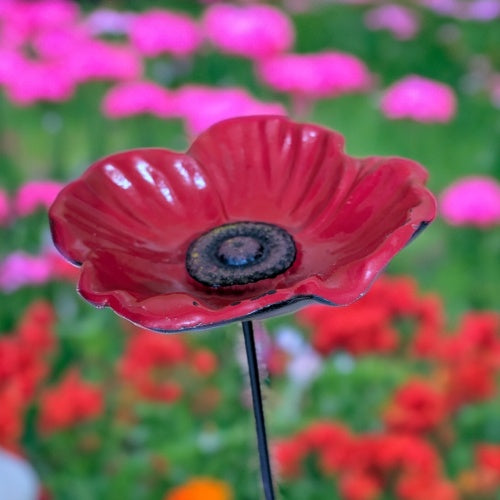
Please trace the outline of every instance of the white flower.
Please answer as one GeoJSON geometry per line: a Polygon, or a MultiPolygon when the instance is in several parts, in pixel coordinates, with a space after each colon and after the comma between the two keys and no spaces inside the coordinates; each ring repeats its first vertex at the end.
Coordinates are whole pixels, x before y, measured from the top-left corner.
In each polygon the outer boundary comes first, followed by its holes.
{"type": "Polygon", "coordinates": [[[0,499],[9,500],[37,500],[39,495],[39,482],[35,472],[29,463],[5,451],[0,449],[0,499]]]}
{"type": "Polygon", "coordinates": [[[302,386],[307,386],[311,381],[315,379],[320,372],[322,367],[322,359],[315,351],[306,345],[302,352],[292,358],[288,365],[287,370],[289,376],[293,383],[302,386]]]}

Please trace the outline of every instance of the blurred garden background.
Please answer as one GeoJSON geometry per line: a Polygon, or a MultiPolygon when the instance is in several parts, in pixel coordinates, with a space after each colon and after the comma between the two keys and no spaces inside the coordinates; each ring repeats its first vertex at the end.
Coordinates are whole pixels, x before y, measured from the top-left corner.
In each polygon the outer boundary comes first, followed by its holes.
{"type": "Polygon", "coordinates": [[[429,186],[439,198],[439,218],[391,263],[386,273],[360,302],[341,308],[314,307],[256,325],[274,473],[280,498],[294,500],[443,500],[500,498],[500,404],[498,388],[500,363],[500,0],[418,0],[394,3],[384,1],[278,0],[273,2],[141,1],[0,0],[0,500],[42,499],[67,500],[251,500],[261,498],[256,446],[241,331],[237,324],[197,334],[163,336],[139,330],[106,310],[95,310],[74,292],[79,271],[59,257],[51,242],[46,210],[64,184],[80,175],[95,159],[122,150],[150,145],[183,151],[198,133],[219,120],[244,114],[283,114],[338,130],[346,139],[346,151],[353,156],[405,156],[422,163],[429,171],[429,186]]]}

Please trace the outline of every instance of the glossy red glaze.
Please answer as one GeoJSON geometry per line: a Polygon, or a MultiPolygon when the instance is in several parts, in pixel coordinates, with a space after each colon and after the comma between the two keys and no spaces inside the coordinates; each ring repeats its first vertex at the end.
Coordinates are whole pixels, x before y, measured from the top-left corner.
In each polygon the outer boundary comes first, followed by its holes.
{"type": "Polygon", "coordinates": [[[122,316],[149,329],[171,332],[212,327],[227,322],[274,314],[283,309],[296,308],[312,300],[337,305],[347,304],[362,296],[394,255],[405,246],[416,232],[435,217],[436,204],[433,196],[424,186],[428,173],[414,161],[398,158],[351,158],[343,153],[343,138],[338,134],[315,125],[294,123],[283,117],[256,116],[231,119],[216,124],[200,135],[185,154],[159,149],[139,149],[114,154],[96,162],[81,177],[64,188],[50,209],[51,228],[55,245],[65,257],[82,267],[78,290],[85,299],[99,307],[108,306],[122,316]],[[185,266],[186,251],[193,240],[216,226],[235,221],[255,221],[275,224],[287,230],[296,241],[297,257],[292,267],[279,276],[250,284],[215,289],[199,284],[188,275],[185,266]]]}

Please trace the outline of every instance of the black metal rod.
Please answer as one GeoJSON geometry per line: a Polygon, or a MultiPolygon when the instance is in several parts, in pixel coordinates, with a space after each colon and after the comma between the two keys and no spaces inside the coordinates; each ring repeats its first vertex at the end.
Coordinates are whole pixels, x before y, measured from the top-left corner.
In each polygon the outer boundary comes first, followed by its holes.
{"type": "Polygon", "coordinates": [[[258,363],[254,338],[253,325],[251,321],[243,321],[242,324],[245,342],[252,397],[253,409],[255,421],[262,482],[266,500],[275,500],[270,463],[263,408],[260,384],[259,375],[258,363]]]}

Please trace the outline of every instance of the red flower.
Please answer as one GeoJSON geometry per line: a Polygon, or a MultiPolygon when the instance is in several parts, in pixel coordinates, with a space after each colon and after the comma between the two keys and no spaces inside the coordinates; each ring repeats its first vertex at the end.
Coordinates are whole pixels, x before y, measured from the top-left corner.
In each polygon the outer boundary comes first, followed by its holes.
{"type": "Polygon", "coordinates": [[[350,432],[340,424],[334,422],[324,421],[318,421],[313,423],[307,428],[300,433],[300,438],[309,449],[316,450],[322,450],[331,447],[338,447],[345,446],[345,443],[350,442],[350,432]]]}
{"type": "Polygon", "coordinates": [[[139,394],[150,400],[173,402],[182,397],[183,389],[172,375],[172,371],[186,361],[189,355],[187,344],[179,337],[174,336],[168,337],[154,335],[150,332],[144,331],[138,331],[130,339],[124,355],[119,364],[120,375],[127,379],[139,394]]]}
{"type": "Polygon", "coordinates": [[[84,381],[76,370],[70,370],[60,384],[45,391],[41,397],[39,421],[40,427],[43,432],[53,432],[71,427],[81,422],[94,419],[102,413],[103,409],[103,395],[101,390],[95,386],[84,381]]]}
{"type": "Polygon", "coordinates": [[[19,451],[19,441],[22,435],[24,427],[24,423],[25,401],[22,392],[14,381],[3,387],[0,387],[0,406],[2,409],[0,413],[0,448],[5,448],[14,451],[19,451]]]}
{"type": "Polygon", "coordinates": [[[274,441],[272,449],[272,454],[277,470],[281,476],[288,478],[293,478],[299,476],[302,471],[302,462],[308,452],[308,450],[304,443],[299,439],[295,438],[285,439],[274,441]]]}
{"type": "Polygon", "coordinates": [[[388,352],[394,350],[398,343],[398,333],[392,324],[395,319],[409,315],[415,315],[418,309],[418,300],[415,282],[411,278],[405,277],[394,278],[382,277],[373,287],[370,293],[354,304],[348,307],[334,309],[318,305],[308,307],[298,314],[298,320],[313,328],[312,335],[312,344],[322,355],[327,355],[336,350],[345,350],[355,355],[359,355],[369,352],[388,352]]]}
{"type": "Polygon", "coordinates": [[[496,388],[495,371],[490,367],[479,360],[472,360],[447,367],[445,374],[445,387],[448,407],[452,410],[456,410],[465,404],[478,401],[487,400],[495,396],[496,388]]]}
{"type": "Polygon", "coordinates": [[[499,337],[500,329],[500,315],[494,312],[485,312],[469,311],[462,319],[457,333],[451,337],[444,343],[442,351],[442,357],[446,360],[453,364],[460,363],[466,363],[478,361],[482,364],[493,367],[498,367],[500,364],[500,341],[499,337]]]}
{"type": "Polygon", "coordinates": [[[54,311],[48,303],[40,301],[32,303],[17,326],[13,334],[0,338],[0,446],[15,451],[20,451],[19,443],[24,427],[25,412],[38,387],[49,370],[45,359],[46,355],[55,345],[53,326],[55,319],[54,311]]]}
{"type": "Polygon", "coordinates": [[[54,310],[48,302],[38,301],[31,304],[22,319],[17,328],[17,333],[22,344],[39,354],[47,354],[52,352],[56,346],[57,341],[54,329],[56,319],[54,310]]]}
{"type": "Polygon", "coordinates": [[[430,499],[449,500],[458,500],[459,496],[453,484],[445,479],[439,478],[431,478],[414,475],[410,475],[401,479],[397,486],[397,490],[398,498],[402,500],[426,500],[430,499]]]}
{"type": "Polygon", "coordinates": [[[447,417],[447,411],[446,400],[444,396],[423,380],[414,379],[407,382],[404,386],[400,387],[394,396],[394,400],[388,409],[385,414],[385,421],[390,430],[394,431],[418,433],[429,431],[436,428],[447,417]]]}
{"type": "Polygon", "coordinates": [[[425,358],[434,358],[439,355],[442,349],[442,339],[441,335],[445,326],[445,317],[442,299],[439,295],[430,294],[422,298],[417,309],[417,324],[412,346],[412,352],[415,356],[425,358]]]}
{"type": "Polygon", "coordinates": [[[353,159],[342,152],[342,136],[314,125],[293,123],[282,117],[239,117],[218,123],[199,136],[185,155],[158,148],[133,150],[112,155],[95,163],[83,176],[63,189],[50,210],[52,235],[59,250],[68,259],[82,267],[78,288],[83,297],[98,307],[108,306],[124,317],[152,330],[173,331],[208,328],[227,322],[275,314],[281,308],[295,309],[304,303],[316,301],[334,305],[350,303],[362,295],[393,256],[435,216],[435,199],[424,186],[427,174],[419,164],[399,158],[379,158],[353,159]]]}
{"type": "Polygon", "coordinates": [[[365,435],[359,440],[357,453],[353,453],[352,457],[356,465],[360,468],[364,467],[373,472],[377,472],[380,477],[388,480],[396,474],[408,474],[423,477],[437,477],[441,468],[440,460],[435,450],[427,441],[414,435],[406,434],[374,434],[372,435],[365,435]]]}
{"type": "Polygon", "coordinates": [[[491,444],[483,444],[477,446],[476,451],[476,462],[480,467],[494,471],[500,479],[500,446],[491,444]]]}
{"type": "Polygon", "coordinates": [[[218,364],[217,358],[213,352],[208,349],[199,349],[193,353],[191,361],[193,369],[200,375],[208,376],[213,374],[217,370],[218,364]]]}
{"type": "Polygon", "coordinates": [[[359,355],[369,352],[385,352],[393,350],[398,342],[397,333],[391,326],[388,311],[383,308],[364,303],[360,301],[348,307],[331,310],[322,306],[312,306],[308,309],[318,308],[325,309],[331,314],[325,315],[324,320],[318,323],[312,334],[312,343],[316,350],[322,354],[327,355],[336,350],[345,350],[355,355],[359,355]]]}
{"type": "Polygon", "coordinates": [[[348,429],[337,423],[326,421],[317,421],[291,438],[280,440],[274,443],[273,452],[279,471],[284,477],[294,477],[300,474],[302,469],[302,463],[309,454],[317,454],[320,468],[325,474],[330,475],[336,474],[349,465],[351,446],[353,439],[348,429]]]}
{"type": "Polygon", "coordinates": [[[361,472],[354,472],[347,475],[340,480],[340,489],[342,496],[345,500],[375,500],[380,498],[381,488],[379,483],[372,477],[369,474],[361,472]]]}
{"type": "Polygon", "coordinates": [[[192,349],[181,336],[160,336],[146,330],[137,328],[129,338],[124,354],[117,366],[120,376],[128,381],[127,387],[132,387],[135,394],[147,400],[173,403],[186,395],[197,413],[209,413],[217,406],[221,398],[220,393],[209,385],[199,386],[200,378],[204,383],[215,373],[218,367],[218,359],[213,352],[205,348],[192,349]],[[197,391],[193,393],[190,389],[197,386],[197,391]]]}
{"type": "Polygon", "coordinates": [[[21,395],[24,402],[28,402],[33,395],[37,387],[48,371],[47,363],[33,350],[33,346],[25,343],[18,336],[8,336],[0,339],[0,390],[12,384],[15,384],[21,395]]]}

